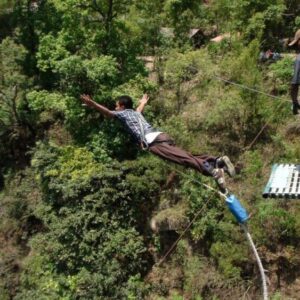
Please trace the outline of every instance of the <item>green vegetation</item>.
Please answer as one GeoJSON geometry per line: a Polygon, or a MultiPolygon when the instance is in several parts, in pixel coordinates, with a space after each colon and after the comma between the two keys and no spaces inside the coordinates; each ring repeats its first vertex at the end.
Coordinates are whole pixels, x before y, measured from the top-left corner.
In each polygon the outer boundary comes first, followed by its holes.
{"type": "Polygon", "coordinates": [[[151,98],[144,115],[156,127],[168,132],[178,144],[195,153],[227,154],[242,168],[236,178],[228,180],[228,184],[252,215],[249,226],[270,279],[269,289],[272,299],[296,299],[299,278],[300,210],[296,202],[267,201],[260,195],[274,162],[300,163],[299,123],[290,112],[289,86],[294,58],[291,51],[283,47],[282,39],[292,36],[300,25],[298,0],[234,0],[206,1],[184,0],[94,0],[53,0],[21,1],[2,1],[0,5],[0,289],[0,299],[133,299],[259,299],[261,290],[256,263],[240,228],[222,201],[213,193],[202,188],[199,182],[214,184],[211,179],[162,161],[146,152],[140,151],[118,122],[111,122],[89,108],[82,106],[78,96],[83,93],[90,94],[99,103],[113,109],[115,97],[124,94],[132,95],[135,105],[145,91],[151,98]],[[289,53],[275,63],[259,63],[259,52],[268,49],[289,53]],[[156,266],[187,224],[200,213],[176,248],[161,265],[156,266]],[[168,222],[169,230],[153,232],[149,226],[153,217],[159,225],[168,222]],[[228,83],[224,79],[277,96],[280,100],[228,83]],[[223,34],[225,39],[218,43],[209,40],[223,34]],[[191,37],[192,29],[200,29],[191,37]]]}

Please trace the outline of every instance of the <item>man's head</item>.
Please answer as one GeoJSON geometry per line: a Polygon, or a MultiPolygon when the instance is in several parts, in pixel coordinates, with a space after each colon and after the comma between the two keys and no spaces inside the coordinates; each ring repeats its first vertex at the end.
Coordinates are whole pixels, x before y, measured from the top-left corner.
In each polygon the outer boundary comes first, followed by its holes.
{"type": "Polygon", "coordinates": [[[295,46],[294,45],[299,47],[300,49],[300,29],[298,29],[295,34],[294,39],[287,45],[291,47],[291,46],[295,46]]]}
{"type": "Polygon", "coordinates": [[[116,98],[116,110],[118,111],[126,109],[132,109],[133,107],[133,102],[131,97],[126,95],[123,95],[116,98]]]}

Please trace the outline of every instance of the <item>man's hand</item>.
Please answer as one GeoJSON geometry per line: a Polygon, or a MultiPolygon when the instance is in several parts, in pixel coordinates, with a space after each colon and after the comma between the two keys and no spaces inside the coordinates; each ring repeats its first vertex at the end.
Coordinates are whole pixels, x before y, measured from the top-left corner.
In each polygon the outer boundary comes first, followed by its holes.
{"type": "Polygon", "coordinates": [[[145,106],[149,100],[149,96],[146,94],[144,94],[142,98],[139,102],[139,105],[136,110],[137,111],[142,113],[144,109],[145,106]]]}
{"type": "Polygon", "coordinates": [[[146,105],[149,100],[149,96],[146,94],[144,94],[142,98],[139,102],[139,104],[141,104],[146,105]]]}
{"type": "Polygon", "coordinates": [[[107,117],[109,118],[113,118],[114,116],[113,112],[109,110],[109,109],[102,105],[101,105],[94,101],[92,99],[89,95],[83,94],[80,97],[81,101],[88,106],[97,110],[102,114],[107,117]]]}
{"type": "Polygon", "coordinates": [[[92,105],[94,102],[90,96],[85,94],[82,94],[80,97],[81,101],[88,106],[92,106],[92,105]]]}

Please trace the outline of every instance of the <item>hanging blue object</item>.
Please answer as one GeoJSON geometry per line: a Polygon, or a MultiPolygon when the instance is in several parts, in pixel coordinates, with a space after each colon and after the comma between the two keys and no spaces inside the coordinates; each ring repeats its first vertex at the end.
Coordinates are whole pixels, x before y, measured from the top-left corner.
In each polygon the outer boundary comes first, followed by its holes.
{"type": "Polygon", "coordinates": [[[226,203],[229,209],[233,215],[234,215],[238,222],[243,224],[244,223],[248,220],[249,216],[246,210],[245,209],[236,197],[236,196],[232,194],[226,197],[226,203]]]}

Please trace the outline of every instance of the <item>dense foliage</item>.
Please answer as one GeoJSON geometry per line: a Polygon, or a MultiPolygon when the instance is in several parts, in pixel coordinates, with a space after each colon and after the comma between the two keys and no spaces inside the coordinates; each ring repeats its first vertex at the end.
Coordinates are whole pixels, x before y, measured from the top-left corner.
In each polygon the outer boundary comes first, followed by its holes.
{"type": "Polygon", "coordinates": [[[119,123],[108,120],[95,111],[81,105],[79,94],[89,94],[98,102],[113,110],[116,97],[123,94],[132,95],[135,107],[144,92],[149,94],[151,100],[144,113],[154,126],[169,133],[179,145],[194,153],[228,154],[241,169],[237,177],[228,181],[230,187],[252,214],[249,226],[260,252],[265,268],[269,270],[270,291],[274,299],[297,298],[297,281],[299,277],[300,208],[293,202],[265,201],[260,194],[274,162],[300,163],[299,122],[293,119],[290,112],[289,87],[294,57],[291,51],[285,48],[284,39],[292,36],[300,24],[300,7],[297,0],[233,0],[207,1],[185,0],[66,0],[6,1],[0,3],[0,248],[0,299],[237,299],[257,299],[260,294],[260,284],[255,261],[235,220],[217,196],[201,187],[201,181],[213,185],[211,179],[164,162],[138,149],[119,123]],[[259,53],[268,49],[289,53],[276,62],[259,63],[259,53]],[[162,265],[156,265],[185,227],[196,216],[193,225],[162,265]],[[151,230],[151,220],[156,219],[170,227],[151,230]],[[213,42],[209,39],[223,34],[221,42],[213,42]]]}

